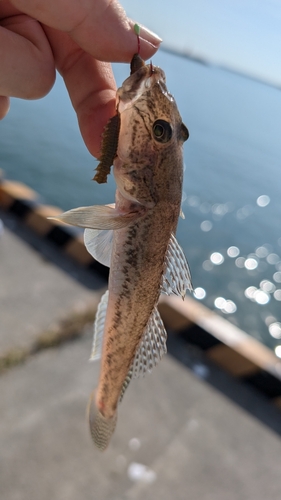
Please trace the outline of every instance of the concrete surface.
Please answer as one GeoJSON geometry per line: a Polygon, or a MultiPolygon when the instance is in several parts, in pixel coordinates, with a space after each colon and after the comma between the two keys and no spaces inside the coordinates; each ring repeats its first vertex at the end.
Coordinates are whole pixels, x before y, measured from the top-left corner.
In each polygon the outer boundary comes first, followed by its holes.
{"type": "MultiPolygon", "coordinates": [[[[132,382],[120,407],[117,427],[108,451],[101,453],[95,449],[90,438],[85,417],[85,411],[89,394],[97,382],[99,365],[88,361],[93,334],[89,327],[80,339],[32,356],[25,364],[13,368],[0,376],[0,498],[4,500],[137,500],[145,499],[162,500],[279,500],[281,493],[280,465],[281,445],[280,435],[222,393],[200,378],[217,379],[218,387],[223,374],[214,370],[196,352],[190,353],[188,347],[178,346],[184,363],[184,348],[193,372],[170,356],[165,357],[151,375],[132,382]]],[[[61,314],[61,293],[66,295],[63,308],[71,308],[83,296],[87,301],[93,292],[49,262],[46,276],[42,270],[47,264],[40,256],[6,229],[0,240],[0,249],[5,236],[10,250],[0,265],[1,273],[0,312],[1,316],[0,351],[7,345],[15,345],[29,336],[29,330],[25,329],[27,320],[33,327],[34,335],[57,314],[61,314]],[[15,293],[9,282],[17,254],[21,259],[21,265],[17,264],[16,281],[18,289],[15,293]],[[46,298],[40,303],[33,291],[38,279],[46,298]],[[9,291],[9,300],[3,300],[5,290],[9,291]],[[29,289],[27,301],[24,292],[29,289]],[[41,310],[34,315],[35,308],[41,310]]],[[[261,413],[270,413],[276,431],[281,431],[281,416],[263,398],[229,378],[220,385],[235,392],[240,391],[250,407],[259,405],[261,413]]]]}
{"type": "Polygon", "coordinates": [[[118,425],[109,449],[103,454],[94,448],[91,442],[85,419],[85,410],[89,393],[96,384],[99,364],[87,362],[91,344],[91,333],[79,341],[39,355],[23,366],[12,370],[0,378],[1,409],[0,426],[0,498],[12,500],[27,499],[53,500],[102,499],[126,499],[139,500],[144,498],[163,499],[249,500],[280,499],[281,478],[280,473],[281,440],[276,435],[201,381],[168,355],[150,376],[132,383],[120,407],[118,425]],[[128,477],[128,468],[134,462],[143,464],[153,471],[152,483],[133,484],[128,477]],[[132,438],[140,445],[138,450],[129,449],[132,438]]]}
{"type": "MultiPolygon", "coordinates": [[[[78,310],[94,301],[94,293],[76,280],[79,270],[74,273],[71,264],[67,273],[58,266],[53,265],[50,250],[45,256],[34,249],[36,238],[32,239],[32,234],[25,231],[26,242],[6,227],[0,238],[0,310],[1,314],[0,325],[0,354],[14,347],[25,347],[31,344],[36,338],[39,332],[44,331],[59,319],[64,317],[71,310],[78,310]]],[[[16,232],[22,232],[21,226],[12,219],[6,216],[4,220],[6,224],[10,223],[16,232]]],[[[96,282],[97,288],[105,287],[105,283],[93,276],[91,281],[96,282]]]]}

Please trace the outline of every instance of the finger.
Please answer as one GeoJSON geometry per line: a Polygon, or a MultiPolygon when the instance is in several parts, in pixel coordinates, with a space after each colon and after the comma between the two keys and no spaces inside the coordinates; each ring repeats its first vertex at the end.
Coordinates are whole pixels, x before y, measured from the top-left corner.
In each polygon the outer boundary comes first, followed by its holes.
{"type": "Polygon", "coordinates": [[[0,33],[0,95],[5,96],[10,96],[28,99],[34,99],[44,96],[50,89],[54,83],[55,73],[54,62],[51,49],[41,26],[38,22],[25,15],[16,15],[1,20],[0,33]]]}
{"type": "MultiPolygon", "coordinates": [[[[127,17],[125,11],[116,0],[64,0],[36,0],[11,0],[16,7],[50,27],[67,32],[77,43],[81,47],[87,52],[97,59],[106,61],[125,62],[129,62],[133,55],[137,50],[137,40],[133,28],[134,22],[127,17]]],[[[144,27],[141,27],[140,36],[141,41],[140,48],[140,54],[145,60],[153,55],[159,47],[161,39],[156,35],[144,27]]]]}
{"type": "Polygon", "coordinates": [[[89,150],[94,156],[99,157],[101,139],[104,128],[110,117],[114,116],[115,110],[115,104],[116,86],[110,64],[97,61],[90,55],[85,52],[66,34],[50,28],[44,27],[46,33],[48,37],[54,56],[57,68],[63,77],[71,99],[74,108],[77,114],[79,124],[82,136],[89,150]]]}
{"type": "Polygon", "coordinates": [[[0,120],[1,120],[6,116],[9,111],[10,107],[10,102],[9,98],[4,96],[0,96],[0,120]]]}

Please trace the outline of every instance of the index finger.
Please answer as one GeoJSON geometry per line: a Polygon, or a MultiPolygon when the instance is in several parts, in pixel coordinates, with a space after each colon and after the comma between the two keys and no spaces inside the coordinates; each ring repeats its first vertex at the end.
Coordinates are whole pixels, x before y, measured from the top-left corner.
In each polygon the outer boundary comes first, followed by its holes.
{"type": "Polygon", "coordinates": [[[81,133],[85,143],[91,154],[96,157],[99,157],[102,133],[107,122],[115,113],[116,93],[116,86],[110,63],[95,60],[91,55],[83,51],[66,33],[46,27],[43,27],[46,33],[54,55],[56,66],[63,78],[66,86],[73,106],[76,112],[81,133]]]}
{"type": "MultiPolygon", "coordinates": [[[[134,22],[128,18],[124,10],[117,0],[47,0],[36,0],[10,0],[16,7],[48,26],[68,33],[78,45],[97,59],[110,62],[130,62],[133,53],[137,51],[137,40],[133,28],[134,22]]],[[[159,47],[161,39],[141,25],[140,34],[140,54],[143,59],[147,59],[153,55],[159,47]]]]}

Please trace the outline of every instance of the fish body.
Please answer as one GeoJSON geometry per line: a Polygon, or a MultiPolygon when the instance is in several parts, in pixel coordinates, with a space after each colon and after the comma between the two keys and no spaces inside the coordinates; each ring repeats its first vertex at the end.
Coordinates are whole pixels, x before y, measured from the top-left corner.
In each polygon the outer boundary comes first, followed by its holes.
{"type": "Polygon", "coordinates": [[[157,309],[160,293],[176,293],[184,297],[186,288],[192,288],[188,266],[184,256],[174,236],[176,229],[181,207],[183,172],[183,143],[188,137],[188,131],[183,123],[174,100],[166,88],[164,72],[159,68],[137,60],[131,75],[117,91],[117,111],[119,123],[117,149],[114,153],[113,171],[117,186],[115,204],[103,207],[86,207],[69,211],[61,216],[62,221],[85,227],[85,243],[88,250],[96,259],[110,267],[108,290],[101,300],[96,317],[92,358],[97,358],[101,353],[101,369],[97,388],[91,395],[89,406],[89,417],[92,436],[99,449],[106,448],[116,424],[118,403],[122,398],[130,379],[151,370],[166,351],[166,332],[157,309]]]}

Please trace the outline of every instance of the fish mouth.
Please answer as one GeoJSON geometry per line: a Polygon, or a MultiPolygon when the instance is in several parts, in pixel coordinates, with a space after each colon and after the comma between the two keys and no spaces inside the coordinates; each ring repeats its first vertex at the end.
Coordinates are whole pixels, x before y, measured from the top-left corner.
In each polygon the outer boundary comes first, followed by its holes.
{"type": "Polygon", "coordinates": [[[121,113],[132,106],[142,95],[145,92],[152,87],[155,83],[159,84],[161,91],[169,97],[173,98],[168,92],[165,83],[166,80],[165,75],[162,69],[152,64],[152,62],[146,64],[138,54],[135,54],[131,61],[131,74],[124,82],[117,92],[118,104],[118,112],[121,113]]]}
{"type": "Polygon", "coordinates": [[[134,73],[144,66],[145,66],[145,62],[144,61],[137,52],[133,57],[131,61],[130,66],[131,72],[130,70],[130,75],[134,74],[134,73]]]}

